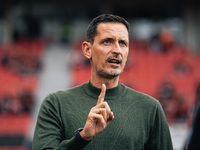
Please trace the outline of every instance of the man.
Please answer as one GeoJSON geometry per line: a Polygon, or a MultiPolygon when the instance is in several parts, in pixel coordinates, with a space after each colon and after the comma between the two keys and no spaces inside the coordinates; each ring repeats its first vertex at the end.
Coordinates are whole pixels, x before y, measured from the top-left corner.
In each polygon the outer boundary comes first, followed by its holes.
{"type": "Polygon", "coordinates": [[[119,82],[119,76],[123,70],[128,57],[129,47],[129,26],[127,21],[120,17],[114,15],[107,14],[96,17],[90,24],[87,31],[87,41],[83,42],[82,47],[84,55],[91,61],[91,77],[90,81],[79,86],[63,91],[59,91],[46,97],[41,107],[39,114],[34,136],[33,146],[33,150],[48,149],[71,150],[150,150],[172,150],[172,146],[171,139],[167,123],[161,106],[158,101],[151,97],[131,89],[125,86],[119,82]]]}
{"type": "Polygon", "coordinates": [[[191,150],[199,150],[200,148],[200,141],[199,143],[200,135],[200,128],[199,130],[200,122],[200,104],[199,106],[198,104],[197,109],[195,113],[195,116],[193,121],[193,125],[191,129],[192,129],[191,136],[189,141],[188,148],[186,149],[191,150]]]}

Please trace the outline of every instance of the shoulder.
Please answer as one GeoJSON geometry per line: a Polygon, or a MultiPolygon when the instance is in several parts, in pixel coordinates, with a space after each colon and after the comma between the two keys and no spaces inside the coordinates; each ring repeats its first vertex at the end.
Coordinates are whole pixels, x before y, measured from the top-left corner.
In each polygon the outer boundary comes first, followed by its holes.
{"type": "Polygon", "coordinates": [[[52,95],[59,97],[68,96],[72,95],[76,95],[80,93],[84,92],[84,88],[83,87],[85,86],[85,82],[84,84],[77,86],[69,88],[66,90],[62,90],[52,93],[52,95]]]}
{"type": "Polygon", "coordinates": [[[83,87],[85,86],[85,82],[84,84],[78,86],[72,87],[68,89],[64,90],[61,90],[48,94],[45,98],[43,102],[44,103],[54,103],[54,104],[58,103],[62,103],[62,102],[72,98],[73,96],[73,98],[78,97],[84,93],[84,89],[83,87]]]}
{"type": "Polygon", "coordinates": [[[122,87],[123,85],[126,91],[126,95],[130,96],[131,97],[137,98],[141,100],[146,100],[155,102],[156,101],[157,102],[159,100],[157,100],[153,97],[149,95],[139,91],[133,89],[122,84],[122,87]]]}
{"type": "Polygon", "coordinates": [[[126,93],[125,91],[125,96],[129,98],[127,99],[130,99],[135,102],[138,103],[143,103],[141,104],[146,105],[156,107],[160,107],[160,102],[158,100],[151,96],[147,94],[143,93],[139,91],[137,91],[122,84],[122,86],[124,86],[126,93]]]}
{"type": "Polygon", "coordinates": [[[131,99],[130,103],[132,103],[136,108],[137,106],[137,110],[140,110],[145,113],[154,118],[156,117],[157,119],[159,118],[161,120],[165,118],[165,115],[162,107],[159,101],[153,97],[149,95],[135,90],[125,86],[127,95],[129,95],[130,100],[131,99]]]}

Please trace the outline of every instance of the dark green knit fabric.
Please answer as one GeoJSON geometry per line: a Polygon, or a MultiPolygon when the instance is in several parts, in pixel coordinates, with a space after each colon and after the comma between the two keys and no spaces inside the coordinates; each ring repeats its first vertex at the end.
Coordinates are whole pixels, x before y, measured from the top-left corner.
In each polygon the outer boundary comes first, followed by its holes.
{"type": "Polygon", "coordinates": [[[93,138],[89,144],[84,147],[75,140],[74,131],[79,128],[84,126],[90,109],[95,106],[101,90],[95,87],[89,82],[84,84],[64,91],[59,91],[46,97],[40,109],[34,136],[33,145],[33,150],[49,149],[70,150],[147,150],[172,150],[172,144],[168,126],[161,106],[159,102],[153,98],[149,96],[136,91],[129,88],[120,83],[116,88],[106,90],[106,94],[105,98],[114,114],[115,118],[106,128],[106,129],[93,138]]]}

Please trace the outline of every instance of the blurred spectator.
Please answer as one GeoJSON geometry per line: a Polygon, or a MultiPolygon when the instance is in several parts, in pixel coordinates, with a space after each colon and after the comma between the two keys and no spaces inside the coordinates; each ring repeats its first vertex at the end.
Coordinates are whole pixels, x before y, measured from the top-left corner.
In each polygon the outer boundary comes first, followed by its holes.
{"type": "Polygon", "coordinates": [[[165,28],[161,30],[160,36],[160,40],[161,48],[163,52],[166,52],[172,48],[174,42],[173,35],[170,29],[165,28]]]}
{"type": "Polygon", "coordinates": [[[0,114],[15,113],[15,114],[24,113],[31,113],[34,103],[33,94],[30,92],[26,91],[22,91],[22,94],[16,99],[14,99],[11,95],[7,94],[4,95],[2,99],[1,101],[0,99],[0,114]]]}
{"type": "Polygon", "coordinates": [[[11,95],[7,94],[5,94],[0,102],[0,114],[15,113],[19,113],[21,109],[19,104],[11,95]]]}
{"type": "Polygon", "coordinates": [[[184,95],[177,95],[176,90],[172,83],[168,81],[169,82],[165,81],[161,86],[159,89],[158,95],[158,99],[160,102],[165,112],[166,117],[169,122],[178,121],[186,121],[188,113],[188,108],[186,104],[186,99],[184,95]]]}
{"type": "Polygon", "coordinates": [[[166,81],[161,85],[161,89],[159,93],[159,98],[163,100],[170,99],[172,99],[174,97],[175,91],[173,86],[170,82],[166,82],[166,81]]]}
{"type": "Polygon", "coordinates": [[[33,94],[31,92],[27,91],[22,91],[22,93],[19,97],[19,101],[21,105],[22,109],[21,111],[27,113],[31,113],[34,103],[34,101],[33,94]]]}
{"type": "Polygon", "coordinates": [[[181,60],[177,61],[174,63],[174,69],[178,76],[179,75],[190,74],[192,70],[191,66],[185,61],[181,60]]]}
{"type": "Polygon", "coordinates": [[[9,54],[7,53],[3,53],[3,55],[1,59],[1,65],[4,67],[8,67],[10,63],[9,54]]]}
{"type": "Polygon", "coordinates": [[[176,100],[175,107],[176,105],[175,117],[176,121],[183,122],[185,122],[187,120],[189,108],[188,107],[186,104],[186,97],[183,95],[179,95],[176,100]]]}
{"type": "Polygon", "coordinates": [[[177,44],[174,38],[173,33],[170,29],[165,27],[166,28],[161,28],[159,32],[154,33],[150,39],[151,46],[153,49],[154,50],[164,52],[169,52],[173,47],[177,45],[177,44]]]}
{"type": "Polygon", "coordinates": [[[15,45],[11,45],[11,49],[7,51],[2,51],[2,56],[0,61],[2,67],[7,68],[11,70],[21,74],[24,75],[28,75],[37,73],[41,70],[42,66],[42,64],[40,56],[35,55],[31,55],[26,52],[27,51],[30,49],[26,47],[23,47],[20,49],[15,48],[15,45]]]}
{"type": "Polygon", "coordinates": [[[13,111],[12,97],[11,96],[7,94],[8,95],[4,95],[0,104],[0,112],[2,113],[6,113],[4,112],[8,113],[13,112],[13,111]]]}
{"type": "Polygon", "coordinates": [[[171,121],[174,120],[175,116],[175,110],[177,109],[175,105],[174,104],[175,100],[176,102],[176,96],[175,89],[172,83],[165,81],[165,83],[164,81],[159,89],[158,94],[158,98],[164,110],[166,117],[169,120],[167,121],[171,121]]]}

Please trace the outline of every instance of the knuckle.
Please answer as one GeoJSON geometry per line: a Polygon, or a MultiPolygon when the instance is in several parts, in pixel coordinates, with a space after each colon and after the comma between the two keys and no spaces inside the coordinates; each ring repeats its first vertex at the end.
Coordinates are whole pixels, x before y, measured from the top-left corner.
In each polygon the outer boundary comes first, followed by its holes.
{"type": "Polygon", "coordinates": [[[95,107],[91,108],[91,109],[89,113],[90,115],[90,113],[94,113],[95,112],[97,108],[95,107]]]}
{"type": "Polygon", "coordinates": [[[90,112],[94,111],[95,107],[92,107],[90,111],[90,112]]]}
{"type": "Polygon", "coordinates": [[[103,101],[104,105],[108,105],[108,104],[105,100],[104,103],[103,101]]]}
{"type": "Polygon", "coordinates": [[[88,118],[92,118],[93,114],[94,113],[89,113],[88,116],[88,118]]]}
{"type": "Polygon", "coordinates": [[[101,115],[98,117],[103,121],[104,121],[104,117],[101,115]]]}
{"type": "Polygon", "coordinates": [[[102,108],[102,111],[106,111],[106,108],[102,108]]]}

